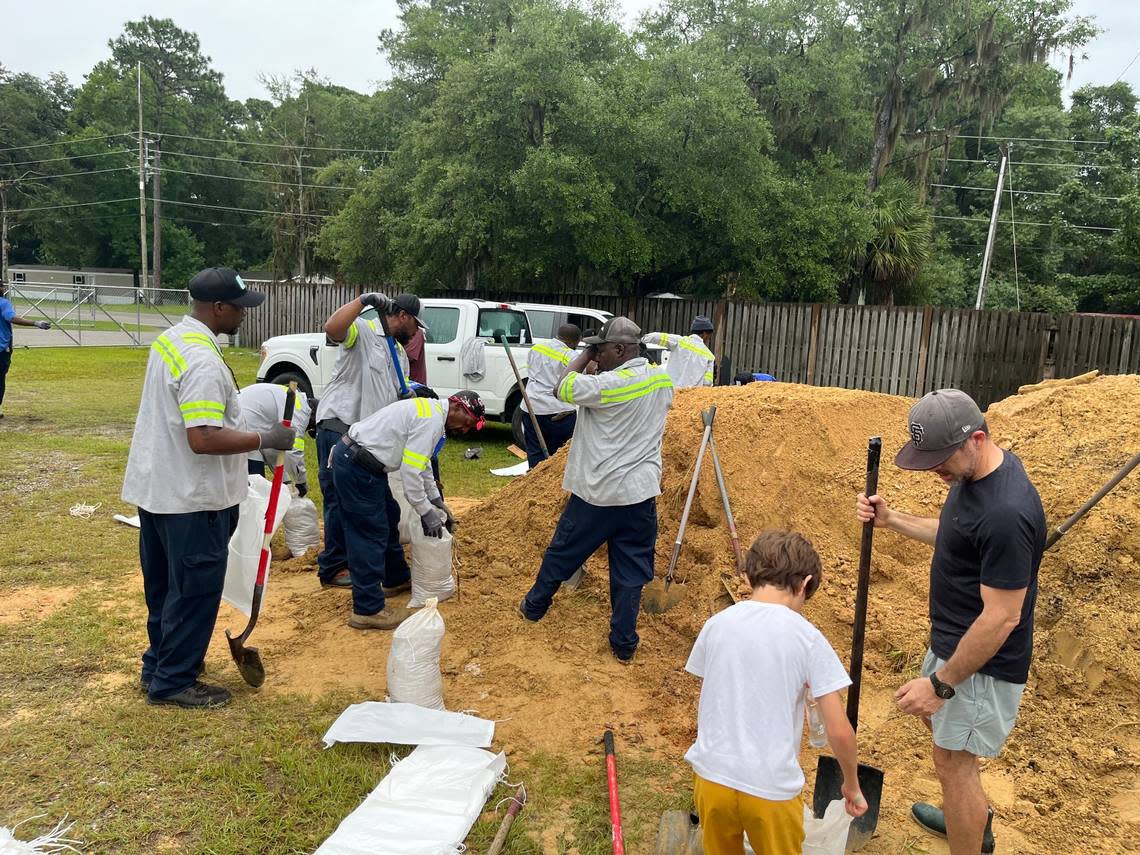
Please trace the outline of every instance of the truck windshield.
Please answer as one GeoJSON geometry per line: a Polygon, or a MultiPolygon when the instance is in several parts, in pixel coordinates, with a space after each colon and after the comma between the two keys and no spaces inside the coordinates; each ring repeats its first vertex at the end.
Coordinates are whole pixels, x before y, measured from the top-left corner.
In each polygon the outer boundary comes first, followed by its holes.
{"type": "Polygon", "coordinates": [[[532,342],[526,313],[522,311],[502,308],[494,309],[480,309],[478,320],[478,336],[488,338],[497,341],[501,335],[506,335],[509,343],[516,344],[523,344],[532,342]]]}

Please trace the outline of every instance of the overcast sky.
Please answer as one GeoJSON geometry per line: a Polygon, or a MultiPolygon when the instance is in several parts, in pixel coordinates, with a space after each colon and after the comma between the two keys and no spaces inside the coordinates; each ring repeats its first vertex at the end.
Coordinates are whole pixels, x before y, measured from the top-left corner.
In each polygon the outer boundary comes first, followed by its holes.
{"type": "MultiPolygon", "coordinates": [[[[108,0],[100,3],[89,0],[4,0],[3,35],[0,45],[0,64],[14,71],[26,71],[41,76],[61,70],[77,85],[93,65],[109,55],[107,41],[120,33],[124,22],[147,14],[173,18],[180,27],[198,33],[204,51],[222,74],[230,98],[266,97],[258,76],[287,74],[296,69],[314,68],[335,83],[368,93],[387,76],[387,68],[377,49],[379,31],[397,24],[395,0],[227,0],[108,0]]],[[[1104,33],[1086,48],[1087,60],[1078,61],[1070,90],[1086,83],[1110,84],[1122,74],[1140,92],[1140,59],[1133,61],[1140,49],[1140,4],[1132,0],[1075,0],[1076,13],[1095,16],[1104,33]]],[[[618,0],[628,22],[641,10],[654,6],[656,0],[618,0]]],[[[1058,57],[1054,64],[1065,68],[1066,60],[1058,57]]]]}

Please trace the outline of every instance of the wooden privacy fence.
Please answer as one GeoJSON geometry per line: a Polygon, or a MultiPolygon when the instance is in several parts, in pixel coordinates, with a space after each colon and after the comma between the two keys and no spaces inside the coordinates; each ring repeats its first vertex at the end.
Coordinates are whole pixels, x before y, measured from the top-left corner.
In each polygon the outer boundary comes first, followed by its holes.
{"type": "MultiPolygon", "coordinates": [[[[766,372],[781,381],[859,389],[915,397],[936,388],[957,387],[971,394],[982,407],[1013,393],[1021,385],[1098,370],[1108,374],[1140,373],[1140,318],[913,307],[845,306],[826,304],[757,303],[729,300],[631,298],[614,295],[499,293],[490,295],[457,290],[430,295],[572,305],[628,315],[647,332],[687,333],[693,317],[703,313],[715,322],[717,355],[730,361],[732,372],[766,372]]],[[[254,347],[272,335],[318,331],[332,311],[361,292],[354,286],[281,283],[250,283],[269,292],[269,301],[247,315],[241,342],[254,347]]]]}

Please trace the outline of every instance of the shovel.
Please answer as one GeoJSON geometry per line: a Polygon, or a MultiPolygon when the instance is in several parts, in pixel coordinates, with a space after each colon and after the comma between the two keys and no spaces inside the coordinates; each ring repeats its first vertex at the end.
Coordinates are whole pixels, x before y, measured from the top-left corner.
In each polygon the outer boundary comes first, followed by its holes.
{"type": "MultiPolygon", "coordinates": [[[[251,605],[251,614],[247,625],[240,635],[234,639],[228,629],[225,633],[229,644],[231,654],[243,679],[252,687],[259,688],[265,681],[265,670],[257,648],[243,646],[257,624],[270,558],[270,542],[273,534],[275,518],[284,475],[285,452],[279,449],[266,513],[264,534],[251,605]]],[[[291,426],[298,384],[292,381],[287,392],[282,425],[287,428],[291,426]]]]}
{"type": "MultiPolygon", "coordinates": [[[[847,699],[847,715],[853,729],[857,729],[866,618],[874,521],[863,523],[852,646],[852,656],[850,674],[852,680],[847,699]]],[[[882,770],[859,763],[857,773],[859,786],[868,805],[867,813],[852,820],[846,847],[847,851],[857,851],[870,839],[877,825],[881,804],[884,776],[882,770]]],[[[842,769],[835,757],[821,756],[818,761],[813,799],[813,812],[817,818],[822,818],[830,801],[843,798],[841,788],[843,781],[842,769]]],[[[872,496],[877,492],[881,446],[881,437],[872,437],[868,444],[865,495],[872,496]]]]}
{"type": "Polygon", "coordinates": [[[1074,524],[1078,521],[1102,499],[1140,463],[1140,452],[1138,452],[1122,468],[1083,505],[1073,514],[1049,534],[1046,540],[1045,549],[1047,550],[1056,544],[1074,524]]]}
{"type": "Polygon", "coordinates": [[[662,580],[656,578],[645,586],[642,597],[642,609],[649,613],[662,613],[676,606],[685,596],[684,590],[680,587],[671,590],[674,574],[682,546],[683,537],[699,480],[700,473],[706,449],[711,439],[712,427],[716,409],[714,405],[702,412],[702,419],[705,426],[688,493],[666,576],[662,580]]]}
{"type": "Polygon", "coordinates": [[[544,459],[549,459],[550,455],[545,440],[538,423],[537,416],[531,403],[524,383],[505,334],[500,334],[499,339],[503,347],[515,377],[517,387],[522,399],[525,403],[531,424],[539,443],[544,459]]]}

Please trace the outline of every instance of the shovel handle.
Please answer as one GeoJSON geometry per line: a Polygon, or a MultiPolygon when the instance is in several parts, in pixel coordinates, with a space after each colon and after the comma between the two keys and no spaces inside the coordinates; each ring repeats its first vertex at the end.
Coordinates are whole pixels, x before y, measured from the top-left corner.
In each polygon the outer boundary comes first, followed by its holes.
{"type": "MultiPolygon", "coordinates": [[[[279,450],[277,456],[265,519],[262,545],[251,605],[251,615],[247,625],[238,638],[238,643],[244,643],[252,632],[258,620],[265,582],[271,557],[270,542],[272,537],[278,504],[283,482],[284,472],[285,451],[279,450]]],[[[290,428],[295,408],[297,389],[296,381],[290,383],[286,395],[283,416],[281,423],[283,427],[290,428]]]]}
{"type": "Polygon", "coordinates": [[[614,741],[614,736],[611,730],[606,730],[603,735],[606,760],[607,786],[609,799],[612,834],[612,846],[614,855],[624,855],[624,846],[620,814],[620,807],[616,771],[616,759],[614,741]]]}
{"type": "MultiPolygon", "coordinates": [[[[864,523],[862,529],[852,644],[851,673],[852,682],[847,699],[847,715],[853,729],[857,728],[865,634],[874,524],[873,520],[864,523]]],[[[881,437],[871,437],[868,442],[865,495],[873,497],[877,492],[881,453],[881,437]]]]}
{"type": "Polygon", "coordinates": [[[1066,534],[1068,530],[1086,514],[1140,463],[1140,452],[1137,452],[1126,464],[1087,501],[1074,513],[1048,535],[1045,546],[1046,550],[1050,548],[1066,534]]]}
{"type": "Polygon", "coordinates": [[[692,504],[698,484],[704,456],[707,447],[711,439],[712,425],[712,419],[715,414],[715,407],[710,407],[701,415],[705,425],[699,452],[696,460],[690,485],[674,545],[674,549],[666,579],[666,588],[671,583],[677,560],[679,556],[692,504]]]}
{"type": "Polygon", "coordinates": [[[544,458],[549,460],[550,454],[544,436],[540,428],[535,412],[528,395],[525,384],[518,368],[505,333],[500,333],[499,340],[503,347],[515,377],[517,387],[526,406],[527,412],[544,458]]]}
{"type": "Polygon", "coordinates": [[[739,538],[735,523],[727,488],[714,437],[710,435],[710,450],[719,491],[720,493],[728,527],[738,574],[744,572],[744,561],[739,538]]]}

